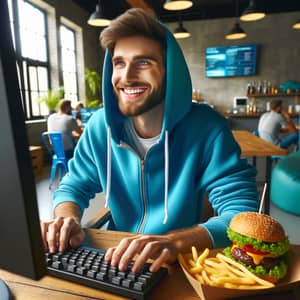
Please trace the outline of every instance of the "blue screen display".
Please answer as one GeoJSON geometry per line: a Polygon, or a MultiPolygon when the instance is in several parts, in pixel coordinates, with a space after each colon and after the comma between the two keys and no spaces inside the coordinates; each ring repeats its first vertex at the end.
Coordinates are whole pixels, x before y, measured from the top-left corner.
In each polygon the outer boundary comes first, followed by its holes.
{"type": "Polygon", "coordinates": [[[212,47],[206,48],[206,77],[222,77],[245,76],[256,75],[256,65],[257,47],[255,43],[250,45],[240,45],[224,46],[212,47]]]}

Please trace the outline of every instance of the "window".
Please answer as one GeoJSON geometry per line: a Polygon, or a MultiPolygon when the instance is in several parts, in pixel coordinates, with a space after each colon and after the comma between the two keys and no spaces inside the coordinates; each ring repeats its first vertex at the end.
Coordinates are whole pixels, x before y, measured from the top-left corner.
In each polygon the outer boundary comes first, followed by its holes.
{"type": "Polygon", "coordinates": [[[76,46],[75,31],[65,25],[60,25],[60,36],[61,68],[64,88],[65,90],[65,98],[72,101],[73,106],[75,106],[78,99],[77,75],[76,46]]]}
{"type": "Polygon", "coordinates": [[[32,4],[23,0],[14,1],[8,0],[10,13],[12,31],[14,32],[13,36],[17,57],[17,62],[19,74],[21,92],[24,110],[26,119],[35,119],[48,114],[48,110],[45,105],[38,103],[37,99],[48,91],[49,87],[49,66],[48,55],[47,32],[46,12],[32,4]]]}
{"type": "Polygon", "coordinates": [[[57,17],[55,8],[45,1],[41,0],[7,0],[9,9],[10,23],[17,60],[17,66],[23,107],[26,120],[42,119],[49,114],[49,110],[45,103],[40,103],[36,100],[42,96],[47,95],[49,89],[54,89],[63,85],[65,92],[65,98],[70,99],[74,107],[79,99],[83,98],[85,93],[84,82],[78,83],[78,77],[84,76],[84,70],[82,38],[82,28],[63,16],[57,17]]]}

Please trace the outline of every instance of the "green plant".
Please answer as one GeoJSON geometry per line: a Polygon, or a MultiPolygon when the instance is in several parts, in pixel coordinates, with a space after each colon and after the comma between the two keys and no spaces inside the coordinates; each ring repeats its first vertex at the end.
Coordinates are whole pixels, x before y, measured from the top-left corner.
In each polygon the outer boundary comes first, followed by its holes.
{"type": "Polygon", "coordinates": [[[60,100],[64,98],[64,93],[65,95],[64,88],[65,87],[60,87],[58,88],[50,90],[51,89],[49,89],[46,95],[41,97],[37,100],[39,104],[44,103],[48,108],[50,113],[51,112],[55,111],[58,105],[60,100]]]}
{"type": "Polygon", "coordinates": [[[86,106],[91,108],[94,107],[98,107],[101,102],[101,100],[97,97],[100,93],[101,83],[101,78],[99,74],[95,71],[94,71],[87,68],[85,70],[85,79],[87,88],[86,93],[86,106]]]}

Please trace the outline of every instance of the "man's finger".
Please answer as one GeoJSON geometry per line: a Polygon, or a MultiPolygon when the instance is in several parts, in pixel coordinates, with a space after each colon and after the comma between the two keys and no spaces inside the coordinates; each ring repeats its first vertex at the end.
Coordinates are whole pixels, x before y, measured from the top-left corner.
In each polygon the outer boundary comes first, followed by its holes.
{"type": "Polygon", "coordinates": [[[161,266],[170,260],[171,254],[169,249],[168,248],[164,248],[158,258],[151,264],[150,269],[149,267],[150,272],[154,272],[158,271],[161,266]]]}
{"type": "Polygon", "coordinates": [[[119,262],[118,266],[121,271],[125,271],[127,268],[130,262],[132,261],[136,254],[137,254],[143,249],[145,242],[139,239],[133,239],[121,257],[119,262]]]}
{"type": "Polygon", "coordinates": [[[57,247],[60,229],[63,223],[63,218],[56,218],[53,222],[48,225],[47,239],[49,250],[50,253],[54,253],[57,251],[57,247]]]}
{"type": "Polygon", "coordinates": [[[72,231],[73,231],[75,235],[77,231],[78,233],[80,230],[80,225],[72,218],[65,218],[61,228],[60,230],[59,245],[59,251],[62,252],[66,250],[69,241],[72,235],[72,231]]]}

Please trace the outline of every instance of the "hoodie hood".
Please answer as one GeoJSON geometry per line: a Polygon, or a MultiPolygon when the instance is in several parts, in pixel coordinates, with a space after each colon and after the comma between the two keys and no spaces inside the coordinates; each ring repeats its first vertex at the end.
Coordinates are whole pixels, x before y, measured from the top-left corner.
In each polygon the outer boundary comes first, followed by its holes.
{"type": "MultiPolygon", "coordinates": [[[[189,71],[181,49],[173,35],[163,24],[160,25],[164,27],[166,42],[166,51],[165,68],[166,72],[165,85],[165,102],[164,117],[162,127],[162,133],[166,131],[170,133],[178,121],[180,121],[186,113],[190,110],[192,98],[192,86],[189,71]]],[[[126,117],[120,112],[117,99],[114,93],[111,80],[113,69],[110,53],[106,51],[103,70],[103,80],[102,84],[103,88],[103,96],[105,115],[105,120],[107,125],[111,130],[111,136],[116,143],[120,144],[120,133],[123,128],[123,123],[126,117]]],[[[163,137],[163,133],[161,135],[161,140],[163,137]]]]}

